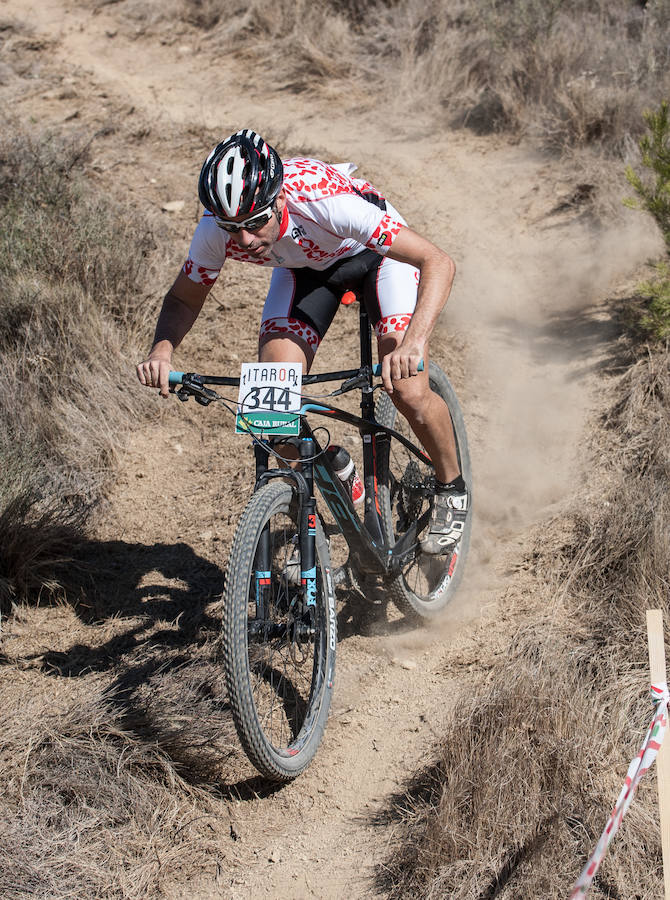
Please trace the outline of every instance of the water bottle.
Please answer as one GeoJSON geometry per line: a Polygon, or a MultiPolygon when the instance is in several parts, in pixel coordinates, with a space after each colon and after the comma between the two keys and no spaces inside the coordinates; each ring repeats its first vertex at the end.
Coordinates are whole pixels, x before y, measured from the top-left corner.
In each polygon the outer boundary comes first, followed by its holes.
{"type": "Polygon", "coordinates": [[[356,506],[360,505],[365,500],[365,490],[364,485],[347,450],[343,447],[335,445],[331,445],[327,448],[326,452],[331,463],[341,481],[347,485],[353,504],[356,506]]]}

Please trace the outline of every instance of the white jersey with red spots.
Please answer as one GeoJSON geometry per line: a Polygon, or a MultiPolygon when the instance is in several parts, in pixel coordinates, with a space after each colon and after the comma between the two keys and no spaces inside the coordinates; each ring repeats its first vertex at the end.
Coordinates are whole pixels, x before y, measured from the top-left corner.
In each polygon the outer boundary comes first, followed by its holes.
{"type": "Polygon", "coordinates": [[[361,195],[367,193],[380,194],[364,179],[353,179],[347,174],[348,166],[333,166],[314,159],[296,158],[284,162],[284,188],[286,195],[286,205],[282,218],[279,238],[266,257],[255,257],[241,249],[226,231],[218,227],[211,213],[205,211],[195,231],[183,271],[193,281],[208,285],[213,284],[227,258],[273,267],[326,269],[341,258],[355,255],[368,248],[384,255],[405,223],[401,216],[387,203],[384,211],[361,195]]]}

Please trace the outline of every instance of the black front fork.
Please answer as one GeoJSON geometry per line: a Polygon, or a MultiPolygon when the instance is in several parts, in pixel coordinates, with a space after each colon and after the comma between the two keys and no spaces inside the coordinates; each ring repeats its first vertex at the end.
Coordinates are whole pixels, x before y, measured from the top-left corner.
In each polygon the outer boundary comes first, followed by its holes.
{"type": "Polygon", "coordinates": [[[311,437],[303,437],[300,444],[301,470],[307,486],[308,496],[304,498],[300,508],[300,531],[301,585],[303,589],[305,602],[308,607],[316,607],[316,501],[314,496],[313,473],[313,462],[315,443],[311,437]]]}
{"type": "MultiPolygon", "coordinates": [[[[254,449],[256,464],[256,489],[275,477],[292,478],[296,483],[296,495],[299,499],[298,526],[298,537],[300,552],[300,584],[303,601],[307,607],[314,607],[316,603],[316,503],[313,484],[313,458],[315,450],[314,440],[308,437],[300,439],[301,468],[299,473],[292,469],[269,469],[269,453],[262,445],[255,444],[254,449]]],[[[272,556],[270,524],[266,523],[261,533],[257,548],[255,562],[256,602],[256,619],[261,620],[267,619],[270,614],[270,600],[272,596],[272,556]]]]}
{"type": "MultiPolygon", "coordinates": [[[[254,566],[255,574],[256,620],[259,622],[268,619],[270,601],[272,593],[271,572],[271,539],[269,522],[262,530],[257,547],[254,566]]],[[[254,449],[256,464],[256,487],[265,482],[263,477],[268,470],[269,454],[264,447],[256,443],[254,449]]]]}

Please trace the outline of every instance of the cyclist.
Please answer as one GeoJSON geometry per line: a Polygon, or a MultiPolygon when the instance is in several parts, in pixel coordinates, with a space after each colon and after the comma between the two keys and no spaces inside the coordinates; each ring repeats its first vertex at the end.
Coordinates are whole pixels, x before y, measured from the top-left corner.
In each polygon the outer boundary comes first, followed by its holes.
{"type": "Polygon", "coordinates": [[[259,332],[259,362],[301,362],[306,373],[346,291],[360,290],[376,333],[384,387],[433,460],[436,474],[436,491],[429,529],[421,543],[423,552],[434,554],[452,552],[460,538],[468,507],[468,493],[459,468],[450,418],[445,402],[428,387],[428,339],[451,290],[456,266],[447,254],[413,230],[387,200],[367,181],[350,177],[355,168],[352,164],[330,165],[315,159],[298,157],[285,160],[255,132],[245,128],[218,144],[207,157],[199,177],[199,195],[204,211],[193,236],[187,260],[163,301],[150,354],[136,367],[139,381],[167,396],[172,354],[194,323],[226,258],[273,267],[259,332]],[[418,374],[417,365],[423,357],[425,370],[418,374]]]}

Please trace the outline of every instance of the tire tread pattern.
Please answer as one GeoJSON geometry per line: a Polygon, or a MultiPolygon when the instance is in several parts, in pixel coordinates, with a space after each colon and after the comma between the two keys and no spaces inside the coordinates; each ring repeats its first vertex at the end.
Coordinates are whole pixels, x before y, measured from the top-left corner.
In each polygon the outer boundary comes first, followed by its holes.
{"type": "MultiPolygon", "coordinates": [[[[322,577],[322,589],[317,592],[317,603],[324,604],[325,641],[326,655],[320,695],[313,698],[311,702],[320,704],[320,710],[314,721],[314,727],[305,744],[295,756],[279,756],[266,738],[256,714],[249,676],[247,654],[247,626],[249,585],[252,576],[257,543],[263,527],[273,514],[288,511],[294,492],[290,484],[275,480],[257,490],[252,496],[240,519],[231,548],[224,595],[222,638],[224,671],[232,711],[237,731],[245,753],[261,774],[274,781],[286,782],[295,778],[309,765],[323,736],[332,692],[332,676],[334,668],[334,649],[328,641],[332,611],[325,595],[325,579],[322,577]]],[[[319,522],[317,525],[317,566],[330,566],[327,543],[319,522]]]]}

